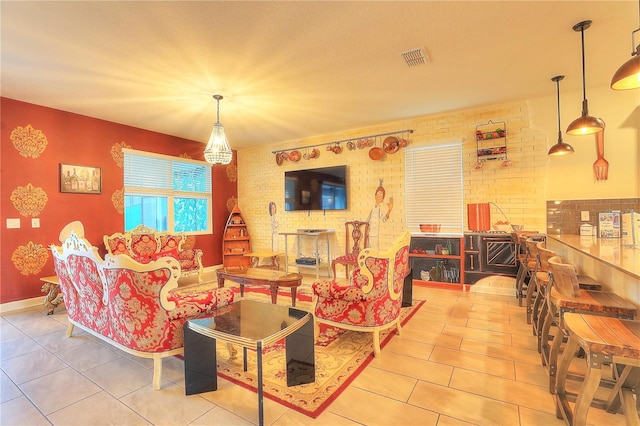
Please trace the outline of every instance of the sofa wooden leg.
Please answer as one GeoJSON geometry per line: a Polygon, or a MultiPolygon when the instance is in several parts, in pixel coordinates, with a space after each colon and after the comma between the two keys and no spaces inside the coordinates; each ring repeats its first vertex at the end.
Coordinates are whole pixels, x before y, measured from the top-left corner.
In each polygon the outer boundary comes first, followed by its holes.
{"type": "Polygon", "coordinates": [[[66,337],[71,337],[74,328],[74,324],[71,323],[70,322],[66,331],[66,337]]]}
{"type": "Polygon", "coordinates": [[[159,356],[154,356],[153,359],[154,364],[153,379],[153,390],[158,390],[160,389],[160,385],[162,372],[162,358],[159,356]]]}
{"type": "Polygon", "coordinates": [[[400,321],[398,320],[397,319],[396,324],[397,333],[400,337],[402,331],[402,327],[400,321]]]}

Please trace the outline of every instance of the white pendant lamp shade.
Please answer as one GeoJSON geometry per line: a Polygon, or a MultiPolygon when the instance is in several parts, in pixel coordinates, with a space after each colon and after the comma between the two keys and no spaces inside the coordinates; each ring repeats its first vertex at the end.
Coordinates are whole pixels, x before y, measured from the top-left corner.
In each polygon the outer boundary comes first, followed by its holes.
{"type": "Polygon", "coordinates": [[[211,164],[221,164],[225,165],[231,162],[233,154],[224,131],[224,127],[219,121],[219,101],[224,98],[220,95],[213,95],[217,102],[217,120],[213,127],[210,137],[204,152],[205,161],[211,164]]]}

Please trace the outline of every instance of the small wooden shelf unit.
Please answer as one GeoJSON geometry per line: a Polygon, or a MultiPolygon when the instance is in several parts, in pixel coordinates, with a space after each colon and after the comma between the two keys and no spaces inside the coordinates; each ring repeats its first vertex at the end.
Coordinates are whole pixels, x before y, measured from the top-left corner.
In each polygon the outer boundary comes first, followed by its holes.
{"type": "Polygon", "coordinates": [[[409,254],[413,283],[419,285],[432,287],[460,289],[467,292],[468,287],[464,282],[464,238],[462,237],[439,234],[412,234],[409,254]],[[447,254],[437,253],[443,249],[447,250],[447,254]],[[451,253],[448,252],[450,247],[451,253]]]}
{"type": "Polygon", "coordinates": [[[237,204],[230,214],[225,227],[222,245],[223,267],[238,267],[242,266],[251,267],[251,257],[244,254],[251,252],[251,244],[246,222],[245,221],[237,204]]]}

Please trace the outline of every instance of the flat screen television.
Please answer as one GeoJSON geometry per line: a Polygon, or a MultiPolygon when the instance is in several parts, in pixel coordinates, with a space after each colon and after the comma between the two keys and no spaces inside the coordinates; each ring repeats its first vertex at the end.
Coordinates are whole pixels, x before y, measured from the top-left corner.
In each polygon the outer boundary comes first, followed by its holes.
{"type": "Polygon", "coordinates": [[[285,211],[332,210],[347,210],[347,173],[346,164],[341,166],[327,167],[301,170],[289,171],[285,171],[285,211]]]}

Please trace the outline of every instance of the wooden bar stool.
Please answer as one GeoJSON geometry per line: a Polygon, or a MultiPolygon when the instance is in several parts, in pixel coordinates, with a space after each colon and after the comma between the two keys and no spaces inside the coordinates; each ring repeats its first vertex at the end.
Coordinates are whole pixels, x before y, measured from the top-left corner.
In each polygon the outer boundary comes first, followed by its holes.
{"type": "Polygon", "coordinates": [[[621,407],[628,426],[640,424],[636,399],[640,378],[640,322],[608,317],[570,313],[565,313],[563,323],[569,338],[558,369],[556,403],[556,417],[563,418],[568,425],[586,425],[588,410],[592,406],[616,413],[621,407]],[[578,393],[571,393],[566,390],[566,381],[568,369],[578,347],[584,349],[587,368],[584,380],[578,393]],[[614,383],[607,399],[596,399],[595,396],[601,382],[602,375],[601,366],[612,362],[614,383]],[[571,410],[569,401],[575,401],[575,411],[571,410]]]}
{"type": "Polygon", "coordinates": [[[629,319],[633,319],[637,312],[636,305],[612,292],[587,290],[579,289],[577,274],[575,268],[572,264],[566,264],[562,262],[560,257],[556,256],[548,259],[551,277],[551,282],[547,299],[548,311],[542,328],[541,347],[541,352],[543,364],[548,366],[549,378],[549,387],[550,393],[555,394],[557,361],[563,339],[567,335],[564,323],[564,315],[569,312],[574,312],[629,319]],[[557,315],[557,330],[550,349],[548,344],[550,327],[557,315]]]}
{"type": "MultiPolygon", "coordinates": [[[[518,238],[519,243],[518,245],[520,249],[517,256],[518,262],[518,269],[516,277],[516,293],[518,298],[519,306],[523,306],[528,294],[534,290],[531,287],[531,278],[536,265],[537,259],[535,255],[531,253],[527,245],[526,240],[531,239],[534,241],[539,241],[545,237],[541,235],[537,235],[531,236],[527,234],[516,234],[518,238]],[[526,286],[526,294],[524,290],[526,286]]],[[[530,313],[527,311],[527,323],[530,323],[530,313]]]]}
{"type": "MultiPolygon", "coordinates": [[[[531,308],[532,316],[533,332],[538,338],[538,347],[539,353],[541,348],[541,331],[547,312],[548,306],[546,302],[546,295],[550,282],[550,278],[548,273],[550,269],[549,263],[549,259],[556,256],[556,252],[545,247],[543,242],[537,242],[536,247],[538,258],[539,271],[534,276],[536,287],[536,297],[531,308]]],[[[586,275],[577,275],[578,283],[580,289],[602,291],[602,285],[596,282],[593,278],[586,275]]]]}

